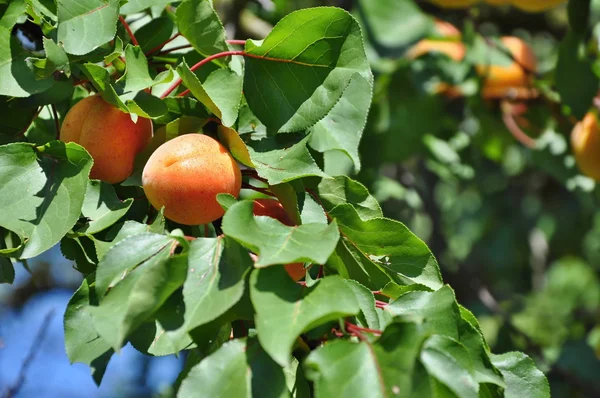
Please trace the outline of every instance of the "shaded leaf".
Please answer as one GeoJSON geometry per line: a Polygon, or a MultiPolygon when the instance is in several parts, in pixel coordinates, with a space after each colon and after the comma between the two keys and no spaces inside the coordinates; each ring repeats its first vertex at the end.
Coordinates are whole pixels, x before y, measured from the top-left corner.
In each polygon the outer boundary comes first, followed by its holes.
{"type": "Polygon", "coordinates": [[[533,360],[523,353],[517,352],[510,352],[500,355],[492,355],[492,363],[501,371],[507,386],[505,392],[505,398],[514,398],[526,396],[533,398],[543,398],[550,397],[550,390],[547,379],[541,371],[537,369],[533,360]]]}
{"type": "Polygon", "coordinates": [[[85,197],[81,211],[82,215],[88,219],[88,223],[77,231],[89,234],[94,234],[103,230],[116,223],[120,218],[126,214],[134,200],[128,199],[122,201],[117,197],[113,187],[109,184],[98,180],[90,180],[85,194],[85,197]]]}
{"type": "Polygon", "coordinates": [[[330,210],[337,205],[348,203],[355,208],[361,219],[366,220],[374,218],[379,218],[383,217],[383,213],[379,204],[375,198],[371,195],[365,186],[360,183],[345,176],[338,176],[330,179],[323,179],[319,185],[319,196],[326,209],[330,210]]]}

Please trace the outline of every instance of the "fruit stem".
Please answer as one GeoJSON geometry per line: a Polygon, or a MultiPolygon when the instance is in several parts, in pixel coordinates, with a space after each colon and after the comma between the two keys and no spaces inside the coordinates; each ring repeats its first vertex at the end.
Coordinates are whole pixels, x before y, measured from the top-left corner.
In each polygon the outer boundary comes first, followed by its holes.
{"type": "Polygon", "coordinates": [[[345,326],[348,330],[350,332],[360,338],[358,335],[362,333],[362,332],[369,333],[376,335],[381,335],[382,331],[378,330],[360,327],[351,323],[347,321],[345,321],[345,326]]]}
{"type": "MultiPolygon", "coordinates": [[[[247,54],[243,51],[227,51],[212,55],[200,61],[191,67],[190,70],[194,71],[204,65],[216,59],[230,56],[237,55],[243,56],[247,54]]],[[[178,78],[160,97],[162,99],[166,97],[173,91],[182,83],[182,79],[178,78]]]]}
{"type": "Polygon", "coordinates": [[[121,23],[124,27],[128,34],[131,40],[134,45],[139,46],[139,44],[135,36],[131,30],[128,24],[123,17],[124,16],[119,15],[119,19],[121,23]]]}
{"type": "Polygon", "coordinates": [[[501,107],[502,111],[502,118],[505,125],[514,138],[525,146],[532,149],[536,146],[535,140],[528,136],[520,127],[515,120],[514,115],[510,108],[510,104],[503,102],[501,107]]]}
{"type": "Polygon", "coordinates": [[[182,34],[178,33],[174,35],[174,36],[160,44],[150,50],[145,54],[147,57],[159,51],[167,44],[174,40],[182,34]]]}
{"type": "Polygon", "coordinates": [[[229,44],[236,45],[245,45],[246,41],[247,40],[227,40],[228,45],[229,44]]]}

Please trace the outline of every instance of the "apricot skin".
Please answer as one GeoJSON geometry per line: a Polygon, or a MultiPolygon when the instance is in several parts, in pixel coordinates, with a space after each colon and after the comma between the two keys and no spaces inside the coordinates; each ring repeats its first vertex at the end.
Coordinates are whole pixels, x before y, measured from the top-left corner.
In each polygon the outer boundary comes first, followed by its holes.
{"type": "Polygon", "coordinates": [[[582,173],[597,181],[600,181],[600,134],[597,117],[593,112],[589,112],[582,121],[576,124],[571,133],[571,140],[572,150],[578,166],[582,173]]]}
{"type": "MultiPolygon", "coordinates": [[[[288,226],[293,226],[295,225],[279,201],[272,199],[255,199],[253,207],[253,212],[255,216],[267,216],[275,219],[288,226]]],[[[303,263],[293,263],[284,265],[285,269],[290,277],[295,281],[301,280],[306,275],[306,270],[303,263]]]]}
{"type": "Polygon", "coordinates": [[[524,99],[531,98],[536,96],[536,92],[532,87],[532,75],[537,71],[537,60],[531,48],[523,41],[516,37],[505,36],[500,39],[502,43],[510,53],[515,61],[508,66],[500,65],[480,65],[476,66],[476,70],[484,79],[484,84],[482,92],[484,98],[489,99],[494,99],[508,97],[515,99],[524,99]]]}
{"type": "Polygon", "coordinates": [[[150,157],[144,168],[142,178],[143,188],[149,201],[157,210],[164,206],[166,217],[181,224],[190,225],[207,224],[223,216],[224,211],[217,201],[216,196],[220,193],[227,193],[237,197],[240,193],[242,177],[239,167],[234,159],[223,145],[211,137],[201,134],[187,134],[175,138],[161,145],[150,157]]]}
{"type": "Polygon", "coordinates": [[[152,136],[153,129],[151,120],[139,117],[136,124],[132,121],[130,115],[121,111],[117,108],[106,102],[98,95],[93,95],[82,100],[72,107],[66,115],[60,130],[60,139],[64,142],[74,142],[84,147],[90,154],[94,160],[94,164],[91,170],[90,178],[97,179],[110,183],[118,183],[129,177],[133,171],[135,157],[149,142],[152,136]]]}

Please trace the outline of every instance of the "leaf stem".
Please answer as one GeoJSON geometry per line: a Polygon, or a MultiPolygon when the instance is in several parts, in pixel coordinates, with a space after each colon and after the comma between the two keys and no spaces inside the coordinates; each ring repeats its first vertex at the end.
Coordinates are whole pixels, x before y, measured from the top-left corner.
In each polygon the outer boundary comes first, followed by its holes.
{"type": "Polygon", "coordinates": [[[378,330],[360,327],[351,323],[347,321],[345,321],[345,326],[348,330],[350,332],[354,334],[359,334],[363,332],[368,333],[370,333],[378,336],[382,334],[382,331],[378,330]]]}
{"type": "Polygon", "coordinates": [[[167,44],[174,40],[182,34],[178,33],[172,37],[160,44],[150,50],[145,54],[147,57],[159,51],[167,44]]]}
{"type": "Polygon", "coordinates": [[[124,16],[119,15],[119,19],[121,23],[124,27],[128,34],[131,40],[134,45],[139,46],[139,44],[135,36],[131,30],[128,24],[123,17],[124,16]]]}
{"type": "Polygon", "coordinates": [[[515,119],[514,114],[511,109],[511,105],[507,102],[503,102],[501,105],[502,114],[502,118],[505,125],[514,138],[528,148],[534,149],[536,145],[535,140],[528,136],[520,127],[517,123],[515,119]]]}
{"type": "MultiPolygon", "coordinates": [[[[227,51],[212,55],[200,61],[191,67],[190,70],[194,71],[204,65],[216,59],[230,56],[237,55],[243,56],[247,54],[243,51],[227,51]]],[[[161,96],[161,100],[166,97],[173,91],[182,83],[182,79],[178,78],[161,96]]]]}
{"type": "Polygon", "coordinates": [[[247,40],[227,40],[228,45],[229,44],[236,45],[245,45],[246,41],[247,40]]]}

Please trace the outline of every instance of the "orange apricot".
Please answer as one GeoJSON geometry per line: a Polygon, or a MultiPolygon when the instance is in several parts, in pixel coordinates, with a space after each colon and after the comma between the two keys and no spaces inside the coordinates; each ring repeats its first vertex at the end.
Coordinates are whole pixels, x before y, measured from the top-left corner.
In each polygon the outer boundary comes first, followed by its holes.
{"type": "Polygon", "coordinates": [[[161,145],[149,158],[144,168],[142,176],[143,189],[149,201],[158,210],[165,206],[165,216],[170,219],[181,224],[190,225],[207,224],[223,216],[224,211],[217,201],[216,196],[220,193],[227,193],[237,197],[240,192],[242,179],[241,172],[237,163],[224,146],[214,139],[206,135],[193,133],[179,136],[161,145]]]}
{"type": "Polygon", "coordinates": [[[514,99],[525,99],[534,97],[538,94],[532,86],[532,78],[537,69],[537,60],[531,48],[522,40],[516,37],[502,37],[501,42],[509,52],[514,61],[508,66],[498,65],[477,65],[476,70],[484,79],[484,85],[482,91],[483,97],[487,99],[494,99],[508,97],[514,99]]]}
{"type": "MultiPolygon", "coordinates": [[[[288,226],[293,226],[295,225],[280,202],[274,199],[270,199],[255,199],[253,206],[253,212],[255,216],[267,216],[275,219],[288,226]]],[[[301,280],[306,275],[306,270],[303,263],[284,264],[285,269],[290,277],[295,281],[301,280]]]]}
{"type": "Polygon", "coordinates": [[[588,112],[582,121],[578,122],[573,129],[571,135],[571,142],[572,150],[578,166],[582,173],[592,178],[597,181],[600,181],[600,132],[598,126],[598,121],[596,115],[592,112],[588,112]]]}
{"type": "Polygon", "coordinates": [[[74,142],[84,147],[90,154],[95,162],[90,173],[90,178],[97,179],[110,183],[117,183],[123,181],[132,174],[136,155],[143,150],[149,142],[152,136],[153,129],[151,120],[139,117],[134,124],[130,116],[102,99],[100,95],[92,95],[80,101],[69,110],[60,129],[60,139],[64,142],[74,142]]]}
{"type": "Polygon", "coordinates": [[[461,61],[465,55],[465,48],[464,43],[460,42],[461,34],[459,30],[453,25],[447,22],[436,19],[434,28],[435,33],[444,39],[425,39],[421,40],[411,48],[410,48],[406,54],[408,58],[413,59],[417,58],[425,54],[433,52],[439,52],[444,54],[456,61],[461,61]]]}

